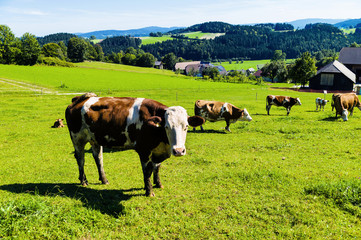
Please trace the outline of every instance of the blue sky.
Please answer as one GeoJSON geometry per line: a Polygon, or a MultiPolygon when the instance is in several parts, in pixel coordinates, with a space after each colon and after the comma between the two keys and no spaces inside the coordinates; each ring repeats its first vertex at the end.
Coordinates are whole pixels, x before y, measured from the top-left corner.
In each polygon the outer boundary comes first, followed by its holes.
{"type": "Polygon", "coordinates": [[[289,22],[295,20],[309,18],[321,18],[344,19],[361,18],[361,5],[360,0],[344,0],[340,1],[330,0],[300,0],[296,1],[290,0],[184,0],[180,1],[162,0],[149,1],[145,0],[69,0],[56,1],[52,0],[0,0],[0,24],[9,26],[15,35],[19,37],[27,32],[40,36],[61,32],[71,33],[113,29],[118,30],[125,30],[151,26],[170,27],[185,27],[200,23],[211,21],[221,21],[233,24],[289,22]]]}

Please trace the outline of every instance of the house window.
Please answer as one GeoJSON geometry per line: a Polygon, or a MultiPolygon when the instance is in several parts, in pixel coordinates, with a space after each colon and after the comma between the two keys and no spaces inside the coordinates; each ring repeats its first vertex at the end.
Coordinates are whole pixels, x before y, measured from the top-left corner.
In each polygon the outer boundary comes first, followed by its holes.
{"type": "Polygon", "coordinates": [[[321,74],[321,78],[320,85],[327,86],[333,86],[334,76],[333,74],[321,74]]]}

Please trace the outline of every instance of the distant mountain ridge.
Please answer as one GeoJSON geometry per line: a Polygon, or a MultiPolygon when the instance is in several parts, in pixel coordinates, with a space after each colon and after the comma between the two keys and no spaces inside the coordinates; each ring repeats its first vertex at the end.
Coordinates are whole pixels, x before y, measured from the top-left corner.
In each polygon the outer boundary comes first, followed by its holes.
{"type": "Polygon", "coordinates": [[[339,28],[355,27],[357,24],[361,23],[361,18],[359,19],[353,19],[345,20],[345,21],[334,24],[334,26],[335,26],[339,28]]]}
{"type": "Polygon", "coordinates": [[[321,23],[325,23],[334,25],[338,23],[346,21],[348,19],[331,19],[313,18],[310,18],[306,19],[301,19],[289,22],[287,22],[295,27],[295,29],[302,29],[308,24],[321,23]]]}
{"type": "Polygon", "coordinates": [[[108,37],[122,36],[126,36],[141,37],[148,36],[152,32],[159,32],[163,33],[175,30],[176,29],[181,28],[179,27],[172,27],[168,28],[152,26],[151,27],[147,27],[138,29],[120,30],[104,30],[96,31],[85,33],[75,33],[75,35],[82,37],[88,38],[92,36],[94,36],[98,39],[104,39],[108,37]]]}

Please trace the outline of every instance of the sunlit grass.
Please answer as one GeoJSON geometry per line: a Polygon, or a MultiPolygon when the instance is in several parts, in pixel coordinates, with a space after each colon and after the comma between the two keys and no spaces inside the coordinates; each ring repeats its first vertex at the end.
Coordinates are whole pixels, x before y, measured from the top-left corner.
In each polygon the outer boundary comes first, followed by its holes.
{"type": "MultiPolygon", "coordinates": [[[[155,189],[156,198],[144,197],[142,173],[138,157],[134,151],[116,152],[108,151],[104,152],[104,166],[110,185],[99,185],[96,167],[90,151],[86,152],[85,172],[90,183],[89,187],[80,187],[78,179],[78,170],[67,128],[56,129],[50,128],[56,119],[64,117],[64,111],[74,95],[39,95],[29,91],[16,91],[16,87],[2,83],[0,87],[1,105],[0,126],[0,159],[1,163],[0,180],[0,237],[24,239],[28,238],[41,239],[306,239],[310,238],[331,239],[341,239],[360,238],[360,214],[359,197],[361,165],[358,144],[361,133],[361,112],[356,109],[353,116],[346,122],[335,118],[330,106],[320,112],[315,111],[314,99],[323,95],[284,90],[248,84],[219,84],[193,80],[189,78],[113,70],[78,68],[73,69],[8,66],[0,66],[0,77],[17,79],[44,85],[56,89],[60,79],[70,87],[64,91],[100,91],[102,96],[132,96],[152,98],[168,105],[182,105],[192,115],[195,100],[202,99],[226,101],[247,109],[253,118],[253,122],[238,122],[231,125],[232,133],[225,133],[225,122],[205,123],[203,132],[189,130],[186,143],[187,155],[179,158],[172,157],[164,162],[160,173],[165,189],[155,189]],[[301,98],[302,105],[293,107],[288,117],[284,108],[271,107],[270,116],[266,115],[265,99],[268,94],[287,95],[301,98]],[[154,81],[152,85],[146,85],[146,76],[154,81]],[[133,86],[125,78],[134,79],[133,86]],[[78,78],[81,83],[73,83],[78,78]]],[[[331,93],[325,96],[331,100],[331,93]]]]}

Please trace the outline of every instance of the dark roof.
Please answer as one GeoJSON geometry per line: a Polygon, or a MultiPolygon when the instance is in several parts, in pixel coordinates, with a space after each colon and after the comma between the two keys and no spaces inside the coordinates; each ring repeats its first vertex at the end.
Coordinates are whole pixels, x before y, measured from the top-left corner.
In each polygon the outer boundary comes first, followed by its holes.
{"type": "Polygon", "coordinates": [[[323,73],[341,73],[355,83],[356,81],[356,75],[350,70],[341,63],[339,61],[335,60],[334,62],[328,64],[319,70],[317,71],[317,75],[323,73]]]}
{"type": "Polygon", "coordinates": [[[344,64],[361,64],[361,48],[347,47],[343,48],[342,48],[339,55],[339,62],[343,63],[344,64]]]}

